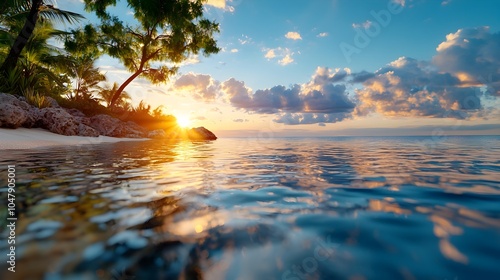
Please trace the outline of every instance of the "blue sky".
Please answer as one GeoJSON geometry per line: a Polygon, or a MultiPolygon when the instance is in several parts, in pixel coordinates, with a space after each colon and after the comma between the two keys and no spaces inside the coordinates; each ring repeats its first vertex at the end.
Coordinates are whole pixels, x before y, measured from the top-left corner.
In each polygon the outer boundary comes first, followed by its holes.
{"type": "MultiPolygon", "coordinates": [[[[137,103],[142,99],[154,105],[165,104],[169,113],[189,116],[195,125],[203,125],[227,135],[250,134],[266,131],[279,135],[290,135],[306,133],[321,135],[334,135],[352,129],[380,128],[380,134],[384,134],[384,128],[393,130],[399,127],[435,126],[458,127],[453,133],[478,133],[477,129],[467,129],[471,126],[489,127],[484,133],[498,133],[499,106],[497,80],[500,76],[500,57],[496,58],[500,35],[499,1],[433,0],[318,0],[312,1],[210,0],[206,8],[206,17],[220,22],[221,32],[217,37],[221,52],[208,58],[194,57],[180,69],[179,74],[168,84],[157,86],[149,85],[140,80],[128,89],[137,103]],[[369,78],[354,82],[364,73],[369,78]],[[464,61],[470,55],[476,59],[464,61]],[[447,86],[435,86],[441,82],[447,86]]],[[[99,63],[111,81],[123,82],[128,76],[119,63],[108,58],[102,58],[99,63]]],[[[58,1],[60,8],[83,13],[80,0],[58,1]]],[[[114,10],[125,20],[133,22],[133,15],[124,4],[114,10]]],[[[90,22],[96,18],[86,14],[90,22]]]]}

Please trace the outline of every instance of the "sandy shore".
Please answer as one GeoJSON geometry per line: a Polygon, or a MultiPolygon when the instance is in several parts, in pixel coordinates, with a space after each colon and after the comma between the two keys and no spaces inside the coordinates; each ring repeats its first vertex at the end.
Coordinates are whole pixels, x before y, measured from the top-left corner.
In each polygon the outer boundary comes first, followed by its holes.
{"type": "Polygon", "coordinates": [[[0,150],[13,149],[30,149],[62,145],[78,145],[91,144],[110,143],[124,141],[138,141],[151,140],[147,138],[135,139],[137,138],[118,138],[102,136],[96,137],[66,136],[52,133],[43,129],[29,129],[25,128],[11,129],[6,129],[0,128],[0,150]]]}

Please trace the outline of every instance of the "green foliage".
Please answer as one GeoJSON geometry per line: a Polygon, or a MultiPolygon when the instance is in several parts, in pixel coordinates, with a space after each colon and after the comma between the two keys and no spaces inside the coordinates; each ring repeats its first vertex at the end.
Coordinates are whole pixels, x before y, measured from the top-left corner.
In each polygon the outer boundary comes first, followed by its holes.
{"type": "Polygon", "coordinates": [[[78,57],[82,57],[95,58],[99,57],[102,53],[98,47],[99,39],[101,35],[97,29],[92,24],[86,24],[83,28],[70,30],[64,37],[64,44],[65,50],[74,56],[78,57]]]}
{"type": "Polygon", "coordinates": [[[74,80],[75,87],[71,98],[92,98],[94,93],[98,93],[101,88],[98,84],[106,80],[106,77],[100,73],[99,69],[94,66],[96,58],[88,56],[83,56],[75,59],[76,60],[76,64],[68,69],[69,74],[74,80]]]}
{"type": "Polygon", "coordinates": [[[110,14],[107,7],[116,5],[117,0],[85,0],[87,11],[95,11],[97,16],[101,18],[101,28],[102,36],[99,44],[104,52],[120,60],[123,64],[132,74],[126,82],[120,86],[116,92],[111,105],[115,104],[116,100],[127,85],[138,77],[142,77],[155,84],[164,82],[178,71],[176,65],[184,61],[191,55],[197,54],[201,51],[207,56],[219,51],[213,35],[219,31],[219,25],[203,17],[203,6],[204,0],[127,0],[127,4],[134,12],[136,24],[132,25],[126,24],[117,17],[110,14]]]}
{"type": "Polygon", "coordinates": [[[29,86],[26,82],[25,80],[21,81],[22,75],[21,71],[17,70],[19,69],[14,69],[14,71],[11,71],[5,75],[0,75],[0,91],[3,92],[14,94],[19,94],[21,88],[28,88],[29,86]]]}
{"type": "Polygon", "coordinates": [[[47,97],[39,94],[34,91],[33,89],[29,88],[23,90],[23,95],[28,103],[38,108],[42,108],[49,107],[51,104],[47,97]]]}
{"type": "Polygon", "coordinates": [[[102,114],[106,114],[114,116],[110,110],[101,104],[97,99],[89,98],[76,98],[70,99],[60,96],[56,96],[58,97],[54,97],[60,106],[65,108],[76,109],[88,116],[92,116],[102,114]]]}
{"type": "MultiPolygon", "coordinates": [[[[100,101],[104,102],[108,108],[110,105],[113,97],[119,86],[115,81],[112,86],[108,86],[110,85],[108,84],[101,88],[101,90],[96,94],[100,97],[100,101]]],[[[130,106],[129,102],[131,98],[129,94],[128,93],[124,91],[116,102],[116,106],[122,108],[127,109],[131,109],[130,106]]]]}
{"type": "Polygon", "coordinates": [[[26,41],[32,38],[33,32],[38,28],[40,24],[51,23],[58,21],[63,23],[67,22],[71,24],[83,19],[81,15],[67,11],[60,10],[54,6],[54,2],[50,0],[3,0],[5,1],[0,7],[0,25],[3,35],[5,32],[10,33],[12,39],[9,45],[7,55],[3,58],[3,62],[0,67],[0,74],[5,75],[17,67],[18,62],[21,57],[22,53],[26,46],[26,41]]]}
{"type": "MultiPolygon", "coordinates": [[[[66,69],[75,64],[71,58],[62,54],[60,50],[48,43],[51,38],[56,38],[62,36],[65,32],[54,29],[52,24],[47,21],[42,21],[37,24],[25,46],[18,60],[15,68],[7,72],[0,75],[0,81],[4,81],[0,84],[0,89],[15,94],[22,95],[25,90],[34,89],[38,94],[45,95],[58,95],[67,93],[69,89],[67,87],[70,81],[66,69]]],[[[0,57],[5,58],[9,51],[10,45],[15,39],[16,32],[20,31],[23,23],[23,20],[14,20],[16,17],[5,19],[5,16],[0,22],[4,24],[8,27],[8,32],[4,33],[0,33],[0,38],[4,38],[0,43],[0,57]]]]}
{"type": "MultiPolygon", "coordinates": [[[[83,16],[77,13],[72,12],[58,9],[55,4],[55,1],[47,0],[43,0],[38,9],[39,16],[41,21],[43,21],[74,24],[85,18],[83,16]]],[[[1,0],[4,1],[3,5],[0,5],[0,10],[5,16],[10,21],[25,22],[34,1],[28,0],[1,0]]]]}

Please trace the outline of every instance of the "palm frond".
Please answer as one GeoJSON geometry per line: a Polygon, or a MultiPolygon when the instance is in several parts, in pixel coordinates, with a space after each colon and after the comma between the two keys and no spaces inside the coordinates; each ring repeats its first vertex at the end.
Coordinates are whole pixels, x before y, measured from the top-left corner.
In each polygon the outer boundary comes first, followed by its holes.
{"type": "MultiPolygon", "coordinates": [[[[73,12],[60,9],[50,5],[42,5],[39,10],[39,14],[40,18],[45,20],[52,21],[57,21],[63,23],[75,24],[85,18],[83,15],[73,12]]],[[[30,11],[30,8],[26,9],[24,8],[19,8],[14,11],[12,11],[10,16],[6,17],[6,21],[18,21],[23,22],[26,18],[30,11]]]]}
{"type": "Polygon", "coordinates": [[[42,6],[40,10],[40,16],[41,18],[50,20],[57,21],[64,23],[66,22],[72,24],[77,23],[81,20],[86,18],[85,17],[77,13],[72,12],[59,9],[52,6],[42,6]]]}

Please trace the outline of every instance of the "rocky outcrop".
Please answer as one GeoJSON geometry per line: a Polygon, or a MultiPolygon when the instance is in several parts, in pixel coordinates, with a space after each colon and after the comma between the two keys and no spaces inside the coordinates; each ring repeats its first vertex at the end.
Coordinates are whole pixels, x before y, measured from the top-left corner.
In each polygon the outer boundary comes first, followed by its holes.
{"type": "Polygon", "coordinates": [[[125,123],[117,119],[110,116],[101,114],[90,118],[89,126],[96,130],[102,135],[113,137],[141,138],[146,137],[147,131],[143,128],[132,122],[125,123]]]}
{"type": "Polygon", "coordinates": [[[49,105],[48,107],[55,108],[61,108],[57,101],[51,97],[47,96],[45,96],[45,99],[48,101],[49,105]]]}
{"type": "Polygon", "coordinates": [[[193,128],[187,131],[188,138],[192,140],[216,140],[217,138],[214,133],[203,127],[199,127],[197,128],[193,128]]]}
{"type": "Polygon", "coordinates": [[[20,127],[28,120],[28,116],[29,110],[31,106],[27,103],[23,101],[19,100],[14,96],[6,94],[0,94],[0,127],[11,128],[16,128],[20,127]]]}
{"type": "Polygon", "coordinates": [[[99,132],[92,128],[84,124],[80,123],[78,127],[78,135],[80,136],[97,137],[100,135],[99,132]]]}
{"type": "Polygon", "coordinates": [[[66,108],[65,110],[71,115],[77,118],[86,118],[86,115],[80,111],[76,109],[70,109],[66,108]]]}
{"type": "Polygon", "coordinates": [[[15,106],[11,104],[7,104],[0,106],[0,127],[12,128],[16,128],[21,127],[28,117],[27,118],[27,113],[19,107],[15,106]]]}
{"type": "Polygon", "coordinates": [[[48,107],[39,110],[38,119],[39,128],[40,127],[44,128],[54,133],[70,136],[86,136],[95,137],[99,136],[99,132],[88,126],[79,122],[77,118],[68,113],[65,109],[61,108],[48,107]]]}
{"type": "MultiPolygon", "coordinates": [[[[98,115],[90,118],[78,110],[62,108],[58,105],[57,101],[49,97],[47,97],[51,106],[40,109],[27,103],[25,97],[17,97],[13,95],[0,93],[0,127],[5,128],[16,128],[20,127],[33,128],[43,128],[58,134],[70,136],[85,136],[96,137],[100,135],[123,138],[150,138],[159,139],[184,138],[178,130],[166,131],[161,129],[152,131],[148,131],[142,127],[133,122],[124,122],[112,117],[108,115],[98,115]]],[[[203,127],[186,130],[187,137],[192,140],[216,140],[217,138],[212,132],[203,127]]]]}
{"type": "Polygon", "coordinates": [[[167,138],[167,133],[162,129],[157,129],[159,130],[154,130],[149,132],[147,136],[147,138],[156,139],[163,139],[167,138]]]}

